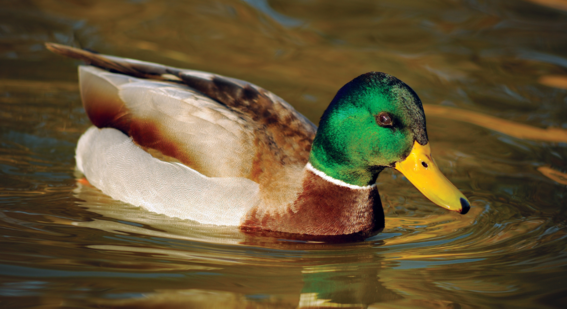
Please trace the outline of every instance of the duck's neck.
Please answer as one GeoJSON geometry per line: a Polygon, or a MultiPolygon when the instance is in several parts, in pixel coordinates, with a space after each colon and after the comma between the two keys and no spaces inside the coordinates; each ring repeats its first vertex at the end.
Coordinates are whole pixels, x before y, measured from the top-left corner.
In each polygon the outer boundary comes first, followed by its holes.
{"type": "Polygon", "coordinates": [[[296,234],[328,236],[359,234],[370,235],[384,227],[384,215],[378,192],[375,185],[367,186],[358,186],[349,184],[333,178],[318,170],[308,163],[304,169],[301,188],[294,202],[277,209],[267,209],[259,205],[249,211],[242,225],[243,229],[257,229],[296,234]]]}

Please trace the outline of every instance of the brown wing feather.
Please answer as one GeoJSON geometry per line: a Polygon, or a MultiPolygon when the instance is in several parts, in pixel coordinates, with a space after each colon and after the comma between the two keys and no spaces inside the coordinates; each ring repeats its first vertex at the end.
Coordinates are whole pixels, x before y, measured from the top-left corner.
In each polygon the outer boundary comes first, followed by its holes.
{"type": "Polygon", "coordinates": [[[119,130],[126,134],[129,134],[131,122],[131,115],[129,110],[119,96],[117,87],[97,75],[91,74],[82,74],[80,80],[81,84],[80,86],[82,102],[88,117],[94,125],[100,128],[111,127],[119,130]]]}
{"type": "MultiPolygon", "coordinates": [[[[257,182],[269,192],[274,192],[276,186],[281,185],[283,191],[290,191],[283,189],[306,163],[317,128],[288,104],[271,93],[259,87],[239,80],[213,75],[209,79],[192,71],[168,67],[156,64],[98,54],[58,44],[46,43],[48,49],[58,54],[83,60],[89,64],[108,70],[136,77],[157,80],[169,80],[171,75],[179,77],[177,83],[182,82],[228,108],[246,122],[254,136],[253,144],[255,149],[249,158],[238,158],[242,160],[251,160],[252,167],[240,176],[257,182]]],[[[94,95],[83,92],[83,101],[92,123],[100,127],[114,127],[131,136],[142,146],[156,149],[167,155],[171,156],[192,167],[192,160],[179,150],[172,150],[175,143],[165,142],[167,139],[152,129],[151,123],[133,122],[130,115],[115,90],[104,89],[102,83],[90,89],[94,95]]]]}

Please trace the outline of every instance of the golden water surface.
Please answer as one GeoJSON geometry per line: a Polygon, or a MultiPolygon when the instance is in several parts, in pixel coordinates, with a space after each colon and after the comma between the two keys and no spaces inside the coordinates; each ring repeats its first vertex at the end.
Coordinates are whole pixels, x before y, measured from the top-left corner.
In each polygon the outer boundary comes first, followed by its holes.
{"type": "Polygon", "coordinates": [[[169,1],[2,0],[0,6],[0,308],[261,308],[332,307],[373,308],[567,308],[567,0],[500,1],[466,0],[329,1],[325,0],[221,0],[169,1]],[[162,216],[113,200],[94,188],[80,184],[73,154],[78,138],[90,125],[79,100],[76,71],[79,62],[48,53],[42,44],[47,41],[87,48],[110,54],[219,73],[253,82],[278,94],[316,123],[337,90],[351,79],[370,70],[393,74],[411,86],[424,102],[433,154],[445,175],[470,199],[473,208],[464,216],[434,206],[398,172],[388,169],[379,176],[378,185],[387,219],[384,232],[364,241],[338,244],[294,241],[241,234],[236,228],[217,228],[162,216]]]}

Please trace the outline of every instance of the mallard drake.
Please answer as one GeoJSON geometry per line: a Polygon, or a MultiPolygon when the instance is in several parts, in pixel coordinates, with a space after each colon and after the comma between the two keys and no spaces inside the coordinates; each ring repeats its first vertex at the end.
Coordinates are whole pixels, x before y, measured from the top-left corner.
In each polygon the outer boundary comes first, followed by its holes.
{"type": "Polygon", "coordinates": [[[318,128],[278,96],[248,82],[204,72],[174,68],[147,62],[98,54],[62,45],[47,43],[47,48],[56,53],[84,60],[87,64],[78,68],[82,104],[93,125],[79,139],[76,154],[77,167],[91,184],[113,198],[169,216],[193,220],[205,224],[238,226],[245,231],[267,231],[307,236],[374,235],[384,227],[384,214],[375,181],[384,168],[392,167],[403,173],[425,196],[441,207],[464,214],[470,209],[468,200],[439,170],[431,156],[422,104],[416,93],[407,85],[395,77],[381,72],[370,72],[357,77],[340,89],[321,118],[318,128]]]}

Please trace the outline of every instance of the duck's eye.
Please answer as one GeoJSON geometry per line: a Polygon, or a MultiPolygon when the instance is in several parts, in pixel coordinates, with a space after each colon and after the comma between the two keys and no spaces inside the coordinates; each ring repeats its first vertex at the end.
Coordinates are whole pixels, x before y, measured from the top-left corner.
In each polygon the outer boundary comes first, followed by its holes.
{"type": "Polygon", "coordinates": [[[393,125],[392,117],[391,116],[388,112],[381,112],[375,117],[378,125],[382,127],[392,127],[393,125]]]}

